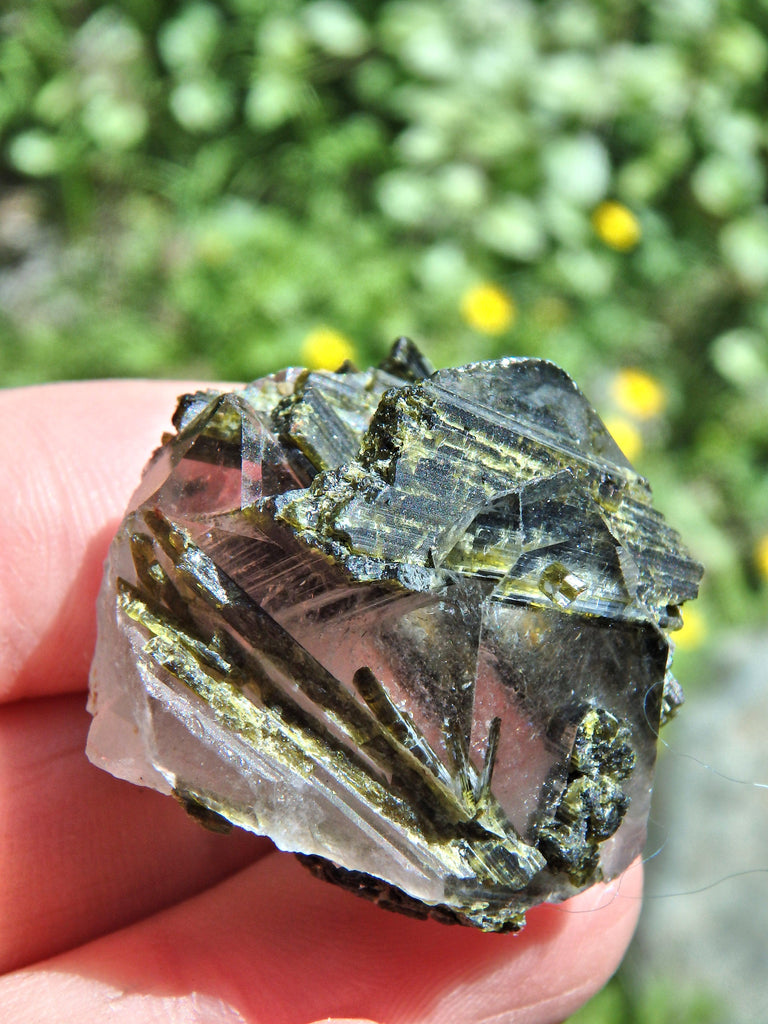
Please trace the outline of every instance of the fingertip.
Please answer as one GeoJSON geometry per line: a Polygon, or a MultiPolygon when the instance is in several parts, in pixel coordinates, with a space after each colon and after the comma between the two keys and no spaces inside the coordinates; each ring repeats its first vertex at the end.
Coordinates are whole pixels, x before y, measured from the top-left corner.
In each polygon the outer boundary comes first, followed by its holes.
{"type": "Polygon", "coordinates": [[[38,386],[0,392],[0,410],[5,428],[0,435],[0,464],[11,483],[10,499],[0,505],[0,541],[4,554],[0,584],[0,700],[68,692],[84,687],[95,638],[95,601],[108,545],[144,465],[168,428],[178,395],[199,386],[175,381],[112,380],[38,386]]]}
{"type": "Polygon", "coordinates": [[[530,910],[528,926],[518,935],[489,934],[394,915],[313,877],[291,857],[274,853],[194,899],[41,966],[55,968],[58,975],[88,979],[91,1019],[104,1009],[106,990],[140,993],[148,1008],[176,999],[181,1006],[189,997],[216,999],[251,1024],[294,1024],[304,1020],[327,1024],[443,1024],[447,1021],[458,1024],[554,1024],[565,1019],[604,985],[619,963],[633,932],[639,906],[639,872],[636,866],[622,880],[591,890],[562,906],[545,905],[530,910]]]}

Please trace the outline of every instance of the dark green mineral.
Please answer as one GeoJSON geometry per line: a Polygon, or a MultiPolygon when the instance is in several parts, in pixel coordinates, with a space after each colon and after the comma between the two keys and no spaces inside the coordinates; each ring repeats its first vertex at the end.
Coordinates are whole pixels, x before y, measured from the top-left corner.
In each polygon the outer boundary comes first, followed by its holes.
{"type": "Polygon", "coordinates": [[[670,673],[670,631],[681,626],[680,604],[696,596],[701,571],[652,505],[648,483],[632,469],[583,395],[565,373],[547,361],[511,358],[434,372],[410,340],[399,339],[380,368],[359,372],[348,364],[335,373],[290,369],[227,394],[212,391],[183,396],[173,418],[176,432],[155,452],[113,545],[100,601],[99,641],[92,671],[90,758],[114,774],[174,795],[203,823],[219,830],[235,825],[271,837],[280,848],[297,852],[313,871],[396,910],[500,931],[520,928],[526,907],[564,898],[627,867],[643,846],[659,726],[683,699],[670,673]]]}

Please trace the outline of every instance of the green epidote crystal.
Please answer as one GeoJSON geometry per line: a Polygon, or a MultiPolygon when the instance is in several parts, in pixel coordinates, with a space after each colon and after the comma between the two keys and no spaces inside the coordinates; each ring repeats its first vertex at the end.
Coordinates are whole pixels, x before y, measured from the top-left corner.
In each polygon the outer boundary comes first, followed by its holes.
{"type": "Polygon", "coordinates": [[[347,364],[335,373],[290,369],[227,394],[212,391],[183,396],[173,420],[176,431],[153,456],[112,547],[100,601],[99,638],[91,678],[89,757],[114,774],[174,795],[204,824],[219,830],[235,825],[270,837],[321,876],[403,912],[500,931],[521,928],[528,906],[561,899],[623,870],[643,847],[659,725],[683,700],[671,673],[669,632],[682,624],[678,606],[695,596],[701,571],[652,505],[648,484],[629,465],[584,397],[563,371],[539,359],[505,359],[434,372],[410,341],[400,338],[381,367],[362,372],[347,364]]]}

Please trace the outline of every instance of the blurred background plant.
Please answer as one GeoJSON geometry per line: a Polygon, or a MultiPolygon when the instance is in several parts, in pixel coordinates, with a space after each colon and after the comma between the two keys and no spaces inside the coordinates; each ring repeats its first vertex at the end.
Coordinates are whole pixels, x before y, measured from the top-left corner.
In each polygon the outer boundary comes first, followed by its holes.
{"type": "Polygon", "coordinates": [[[653,482],[659,504],[708,568],[703,595],[679,636],[678,673],[694,686],[710,645],[724,628],[765,619],[768,604],[768,203],[766,199],[768,6],[758,0],[310,0],[129,0],[112,6],[95,0],[7,0],[0,12],[0,384],[9,385],[100,375],[173,375],[232,380],[251,378],[291,362],[329,368],[350,357],[363,365],[380,358],[395,335],[410,334],[438,366],[511,353],[544,356],[563,365],[590,395],[628,456],[653,482]]]}

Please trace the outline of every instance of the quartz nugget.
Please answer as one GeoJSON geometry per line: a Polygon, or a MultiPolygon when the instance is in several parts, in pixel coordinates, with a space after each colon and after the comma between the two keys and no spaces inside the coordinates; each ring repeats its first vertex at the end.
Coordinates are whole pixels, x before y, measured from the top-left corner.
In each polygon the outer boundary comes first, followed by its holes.
{"type": "Polygon", "coordinates": [[[397,910],[497,931],[517,930],[532,904],[563,899],[624,869],[643,848],[659,726],[682,700],[670,673],[670,632],[681,625],[679,606],[696,595],[701,571],[652,505],[648,483],[632,469],[583,395],[564,372],[545,360],[511,358],[434,372],[410,341],[400,338],[381,367],[361,372],[346,363],[337,373],[289,369],[229,393],[210,391],[183,396],[173,419],[176,430],[153,455],[111,548],[99,604],[99,636],[91,677],[89,758],[115,775],[175,796],[203,823],[215,828],[241,827],[268,836],[319,874],[397,910]]]}

